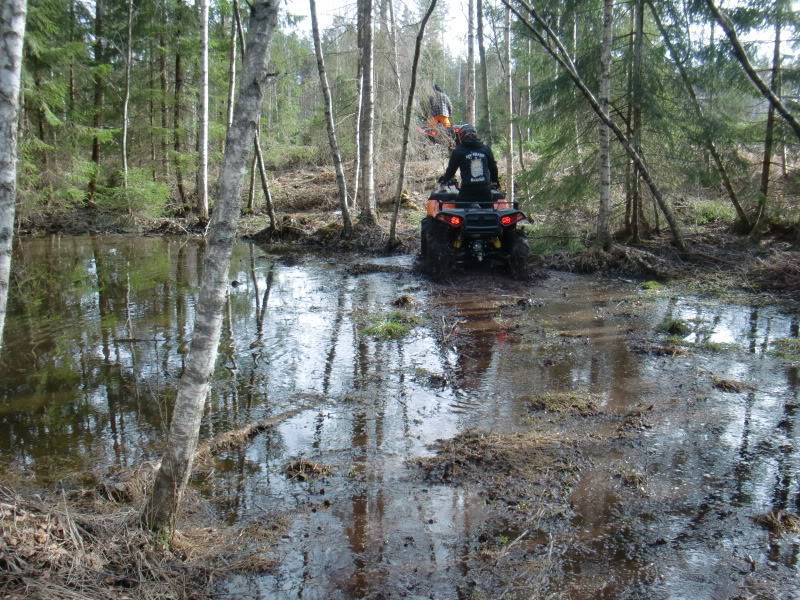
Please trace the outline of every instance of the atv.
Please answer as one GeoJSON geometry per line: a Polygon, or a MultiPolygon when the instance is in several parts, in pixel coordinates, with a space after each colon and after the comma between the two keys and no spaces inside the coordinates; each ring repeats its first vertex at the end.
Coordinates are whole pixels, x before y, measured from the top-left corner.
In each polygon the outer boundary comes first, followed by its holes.
{"type": "Polygon", "coordinates": [[[523,233],[516,226],[527,219],[516,203],[511,204],[500,190],[493,188],[491,202],[473,202],[469,200],[459,199],[459,190],[454,180],[440,185],[430,194],[427,204],[427,216],[421,221],[421,258],[424,268],[431,277],[437,280],[449,276],[457,265],[469,263],[505,263],[512,277],[523,278],[527,275],[529,245],[523,233]]]}

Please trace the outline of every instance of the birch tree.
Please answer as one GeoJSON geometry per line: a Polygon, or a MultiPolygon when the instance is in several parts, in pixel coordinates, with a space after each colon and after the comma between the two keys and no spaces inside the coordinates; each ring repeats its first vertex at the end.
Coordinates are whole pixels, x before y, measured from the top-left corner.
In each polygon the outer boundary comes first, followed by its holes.
{"type": "Polygon", "coordinates": [[[0,0],[0,348],[2,344],[10,273],[16,197],[17,129],[19,114],[20,82],[23,42],[26,14],[26,0],[0,0]]]}
{"type": "Polygon", "coordinates": [[[208,130],[209,112],[208,108],[209,100],[209,65],[208,56],[209,30],[208,26],[209,8],[209,0],[199,0],[201,33],[200,38],[200,112],[198,173],[197,208],[200,220],[206,222],[209,216],[208,195],[208,130]]]}
{"type": "MultiPolygon", "coordinates": [[[[610,143],[610,129],[606,123],[600,122],[599,127],[600,192],[600,199],[597,226],[596,244],[605,249],[609,248],[611,244],[610,226],[611,166],[610,143]]],[[[603,34],[601,52],[601,65],[599,103],[603,115],[606,121],[610,119],[609,109],[611,88],[611,53],[613,41],[613,0],[604,0],[603,21],[603,34]]]]}
{"type": "Polygon", "coordinates": [[[403,138],[399,171],[388,243],[389,249],[396,244],[396,226],[404,183],[410,127],[412,117],[416,87],[418,67],[423,39],[426,26],[435,8],[437,0],[432,0],[423,18],[416,38],[414,58],[412,64],[411,77],[404,119],[403,138]]]}
{"type": "MultiPolygon", "coordinates": [[[[132,47],[133,0],[128,0],[127,7],[128,11],[127,16],[127,39],[126,58],[125,81],[123,112],[122,158],[123,166],[123,185],[127,199],[128,177],[128,146],[129,112],[131,75],[132,47]]],[[[129,207],[129,213],[131,212],[129,207]]]]}
{"type": "Polygon", "coordinates": [[[201,419],[218,350],[227,288],[231,253],[240,214],[240,198],[247,161],[252,151],[256,125],[260,116],[269,59],[269,45],[277,22],[278,0],[254,0],[249,23],[247,46],[239,92],[234,111],[234,121],[227,135],[226,148],[219,180],[217,201],[209,229],[202,283],[197,303],[194,331],[184,373],[180,381],[165,452],[152,489],[142,515],[143,522],[154,531],[167,531],[174,526],[182,494],[188,482],[199,434],[201,419]]]}
{"type": "Polygon", "coordinates": [[[377,223],[375,188],[374,181],[374,107],[375,103],[374,78],[373,0],[363,0],[363,26],[362,73],[363,83],[362,106],[361,143],[361,187],[362,191],[360,219],[365,223],[369,225],[377,223]]]}
{"type": "Polygon", "coordinates": [[[335,129],[335,121],[333,115],[333,104],[325,66],[319,31],[315,0],[309,0],[315,52],[325,108],[326,123],[332,158],[334,164],[342,214],[343,226],[343,233],[345,237],[350,237],[352,233],[352,224],[348,206],[347,190],[343,166],[335,129]]]}
{"type": "Polygon", "coordinates": [[[93,164],[93,169],[88,184],[88,191],[87,204],[91,208],[94,204],[100,160],[100,138],[97,132],[102,124],[102,114],[104,99],[104,78],[100,70],[104,58],[103,37],[104,9],[104,0],[95,0],[95,33],[94,56],[94,72],[93,77],[94,83],[93,119],[92,124],[95,131],[92,143],[91,160],[93,164]]]}

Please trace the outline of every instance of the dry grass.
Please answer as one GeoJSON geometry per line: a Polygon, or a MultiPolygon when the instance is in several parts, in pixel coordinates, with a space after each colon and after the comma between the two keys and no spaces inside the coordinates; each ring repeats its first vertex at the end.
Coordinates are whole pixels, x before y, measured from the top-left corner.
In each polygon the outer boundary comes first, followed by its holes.
{"type": "Polygon", "coordinates": [[[764,290],[786,292],[800,292],[800,252],[786,251],[788,252],[776,252],[766,259],[757,259],[747,275],[750,282],[758,288],[764,290]]]}
{"type": "Polygon", "coordinates": [[[263,548],[270,548],[286,526],[280,519],[270,523],[259,536],[253,536],[250,525],[243,527],[200,527],[187,525],[177,530],[169,543],[156,539],[139,525],[139,506],[112,502],[88,490],[69,495],[63,492],[51,498],[36,500],[21,496],[6,488],[0,488],[0,594],[6,597],[155,600],[210,597],[212,580],[227,573],[261,571],[271,566],[271,559],[263,553],[263,548]]]}
{"type": "Polygon", "coordinates": [[[284,469],[285,474],[291,479],[299,481],[306,481],[329,475],[333,470],[332,466],[321,463],[314,462],[304,458],[299,458],[288,463],[284,469]]]}
{"type": "Polygon", "coordinates": [[[525,403],[530,410],[563,413],[576,413],[582,416],[586,416],[597,414],[598,410],[598,400],[597,396],[585,391],[564,391],[560,392],[549,392],[525,398],[525,403]]]}
{"type": "Polygon", "coordinates": [[[786,511],[779,510],[752,517],[753,521],[767,528],[773,533],[777,535],[781,535],[785,533],[800,533],[800,516],[786,511]]]}
{"type": "Polygon", "coordinates": [[[751,385],[745,382],[737,381],[739,380],[726,379],[714,376],[712,379],[712,383],[713,387],[727,393],[741,393],[747,391],[753,391],[755,388],[751,385]]]}

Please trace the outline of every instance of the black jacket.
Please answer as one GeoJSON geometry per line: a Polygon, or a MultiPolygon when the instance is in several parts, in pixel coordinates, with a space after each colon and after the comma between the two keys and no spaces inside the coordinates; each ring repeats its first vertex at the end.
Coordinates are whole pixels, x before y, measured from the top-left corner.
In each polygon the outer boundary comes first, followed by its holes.
{"type": "Polygon", "coordinates": [[[460,144],[452,151],[447,169],[440,181],[448,181],[454,177],[456,170],[460,170],[461,187],[488,187],[492,184],[498,184],[498,170],[496,162],[490,147],[478,141],[468,141],[460,144]]]}

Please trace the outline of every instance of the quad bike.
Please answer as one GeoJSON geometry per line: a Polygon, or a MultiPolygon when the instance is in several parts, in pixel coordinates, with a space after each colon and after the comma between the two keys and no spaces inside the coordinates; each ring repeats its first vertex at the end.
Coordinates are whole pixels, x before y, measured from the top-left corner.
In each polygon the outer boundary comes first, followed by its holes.
{"type": "Polygon", "coordinates": [[[439,124],[433,126],[426,122],[421,122],[418,126],[418,130],[433,144],[440,144],[446,146],[450,151],[454,147],[461,129],[461,125],[451,125],[449,128],[439,124]]]}
{"type": "Polygon", "coordinates": [[[457,265],[472,262],[504,262],[513,278],[524,278],[527,274],[529,248],[527,240],[523,233],[517,229],[517,224],[528,219],[519,209],[517,203],[511,204],[500,190],[492,189],[492,201],[483,203],[460,199],[458,187],[451,181],[440,185],[431,193],[427,203],[427,216],[421,221],[421,257],[424,268],[433,279],[440,279],[449,275],[457,265]]]}

